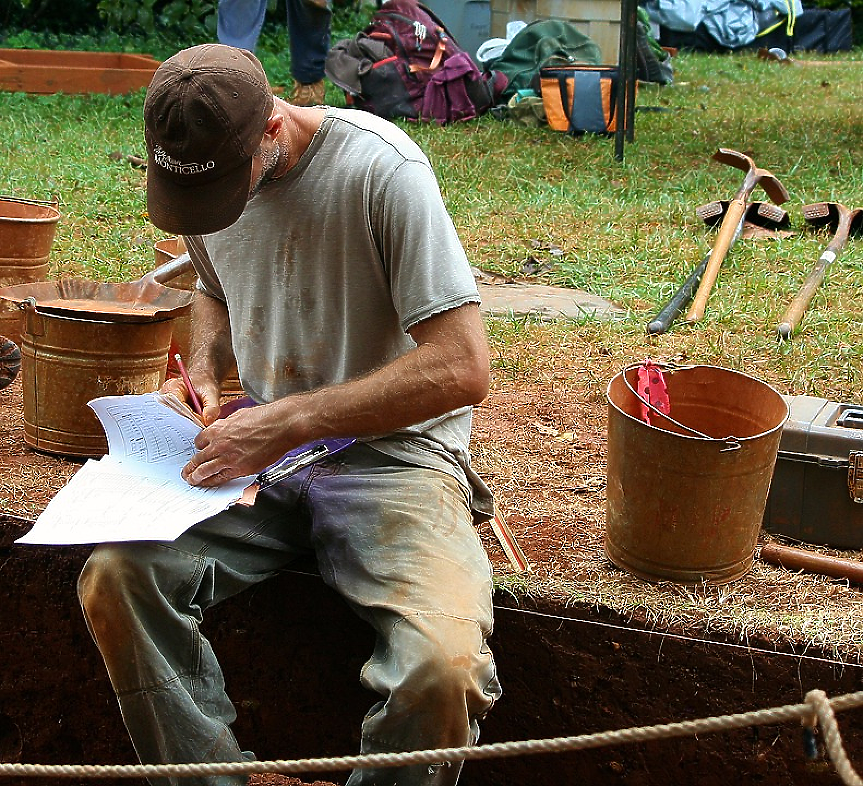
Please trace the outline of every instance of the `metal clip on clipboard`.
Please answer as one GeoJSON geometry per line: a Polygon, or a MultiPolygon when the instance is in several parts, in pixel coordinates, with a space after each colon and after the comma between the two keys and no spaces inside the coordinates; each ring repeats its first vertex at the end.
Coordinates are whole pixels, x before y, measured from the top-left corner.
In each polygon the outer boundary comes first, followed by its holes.
{"type": "Polygon", "coordinates": [[[266,489],[304,468],[327,456],[333,455],[355,443],[356,439],[350,438],[321,441],[310,446],[303,446],[289,453],[278,462],[257,476],[258,491],[266,489]]]}

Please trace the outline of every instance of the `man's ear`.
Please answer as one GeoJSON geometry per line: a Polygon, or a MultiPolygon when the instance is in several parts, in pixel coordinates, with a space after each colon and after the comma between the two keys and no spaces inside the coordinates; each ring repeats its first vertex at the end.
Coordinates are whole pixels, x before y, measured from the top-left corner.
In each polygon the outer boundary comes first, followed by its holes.
{"type": "Polygon", "coordinates": [[[264,136],[275,140],[278,136],[284,123],[284,117],[282,113],[274,110],[267,121],[264,132],[264,136]]]}

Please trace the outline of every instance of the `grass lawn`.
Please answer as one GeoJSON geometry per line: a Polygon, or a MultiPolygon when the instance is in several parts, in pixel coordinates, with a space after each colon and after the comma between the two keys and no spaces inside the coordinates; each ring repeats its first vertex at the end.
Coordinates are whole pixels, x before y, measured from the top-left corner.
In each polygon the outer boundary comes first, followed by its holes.
{"type": "MultiPolygon", "coordinates": [[[[785,392],[806,393],[844,400],[861,399],[861,323],[863,239],[853,240],[829,271],[792,341],[777,342],[776,324],[831,235],[811,229],[802,218],[802,204],[834,200],[850,207],[863,206],[863,57],[857,50],[832,56],[795,55],[795,66],[759,60],[753,52],[719,55],[683,52],[675,58],[675,82],[672,86],[640,85],[637,106],[663,111],[636,111],[634,143],[627,145],[623,163],[613,159],[613,140],[600,137],[571,138],[544,128],[530,129],[488,116],[448,127],[403,122],[437,168],[445,198],[474,266],[517,277],[540,270],[532,281],[583,289],[612,300],[628,312],[624,321],[589,328],[629,357],[686,355],[689,359],[741,369],[770,380],[785,392]],[[720,146],[743,152],[782,181],[789,193],[790,231],[780,237],[740,241],[725,260],[702,321],[692,326],[680,320],[663,336],[647,337],[644,326],[710,248],[715,234],[696,216],[695,207],[715,199],[731,199],[744,174],[711,158],[720,146]]],[[[62,216],[52,254],[51,274],[115,280],[133,279],[152,266],[152,244],[164,236],[147,221],[144,172],[111,153],[144,155],[141,118],[142,91],[124,96],[0,93],[0,194],[59,200],[62,216]]],[[[283,62],[276,56],[283,39],[265,39],[261,56],[275,84],[288,84],[283,62]]],[[[516,322],[493,328],[493,339],[506,341],[506,331],[531,328],[516,322]]],[[[343,105],[345,97],[330,84],[328,102],[343,105]]],[[[164,46],[147,48],[159,58],[171,53],[164,46]]],[[[752,198],[767,199],[758,188],[752,198]]]]}
{"type": "MultiPolygon", "coordinates": [[[[724,55],[681,53],[675,60],[675,83],[669,86],[641,85],[636,103],[647,110],[636,112],[634,143],[627,145],[623,163],[613,159],[613,139],[598,137],[573,138],[541,128],[526,128],[491,117],[449,126],[401,123],[428,154],[439,175],[443,194],[475,267],[540,283],[583,289],[611,300],[625,311],[624,319],[546,323],[518,317],[489,320],[497,394],[512,383],[527,391],[536,383],[536,398],[557,395],[601,426],[607,381],[624,366],[649,356],[731,367],[771,383],[782,393],[817,395],[839,401],[863,402],[863,237],[851,240],[813,299],[800,328],[790,341],[777,340],[776,325],[831,235],[806,226],[801,206],[823,200],[863,207],[863,51],[830,56],[795,54],[795,65],[762,61],[752,52],[724,55]],[[716,233],[697,218],[697,205],[734,196],[744,172],[712,160],[718,147],[746,153],[785,184],[791,225],[781,236],[740,240],[725,260],[702,320],[692,325],[680,320],[665,334],[650,337],[644,328],[711,246],[716,233]]],[[[153,266],[153,244],[164,237],[146,219],[145,172],[129,164],[124,155],[143,156],[142,91],[124,96],[0,94],[0,194],[58,200],[62,216],[51,257],[51,276],[80,276],[111,281],[133,280],[153,266]]],[[[730,621],[719,619],[727,608],[723,591],[699,598],[695,615],[708,616],[714,626],[738,632],[765,624],[812,641],[861,644],[846,596],[838,599],[835,624],[791,612],[786,626],[772,606],[757,606],[764,589],[754,579],[749,586],[754,615],[734,612],[730,621]]],[[[686,618],[679,603],[666,612],[660,604],[662,590],[625,596],[618,574],[606,588],[596,579],[574,588],[555,580],[554,589],[534,582],[540,590],[613,606],[624,614],[650,607],[658,617],[686,618]]],[[[283,36],[264,39],[261,57],[275,85],[288,86],[283,36]]],[[[144,44],[135,47],[163,59],[175,50],[164,43],[144,44]]],[[[511,505],[521,502],[519,467],[513,469],[511,505]]],[[[550,503],[540,499],[541,511],[524,514],[530,522],[547,517],[550,503]]],[[[329,85],[328,102],[343,106],[344,95],[329,85]]],[[[505,465],[506,457],[479,456],[485,466],[505,465]]],[[[102,41],[102,48],[129,48],[120,41],[102,41]]],[[[587,484],[601,483],[601,466],[587,484]]]]}

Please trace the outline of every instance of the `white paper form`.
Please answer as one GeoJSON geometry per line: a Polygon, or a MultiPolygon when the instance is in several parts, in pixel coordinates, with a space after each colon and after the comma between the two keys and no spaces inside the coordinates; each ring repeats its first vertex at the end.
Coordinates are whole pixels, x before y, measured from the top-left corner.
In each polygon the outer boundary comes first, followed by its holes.
{"type": "Polygon", "coordinates": [[[189,485],[180,475],[181,469],[195,452],[194,439],[202,427],[164,404],[157,393],[104,397],[89,402],[105,429],[109,448],[108,455],[98,460],[89,460],[51,501],[30,531],[15,542],[34,544],[76,544],[144,540],[173,540],[194,524],[223,510],[241,497],[244,489],[254,481],[254,477],[236,479],[218,487],[202,488],[189,485]]]}

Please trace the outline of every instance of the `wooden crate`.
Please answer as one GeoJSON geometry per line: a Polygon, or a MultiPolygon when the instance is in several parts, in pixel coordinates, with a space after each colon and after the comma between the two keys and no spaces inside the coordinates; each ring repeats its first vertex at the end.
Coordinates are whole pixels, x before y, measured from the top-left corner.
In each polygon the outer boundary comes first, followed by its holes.
{"type": "Polygon", "coordinates": [[[15,49],[0,49],[0,89],[33,93],[102,93],[119,94],[137,90],[148,85],[160,62],[147,55],[101,52],[63,51],[15,49]]]}
{"type": "Polygon", "coordinates": [[[616,64],[618,59],[621,4],[620,0],[491,0],[491,37],[506,37],[506,23],[519,20],[529,22],[540,19],[563,19],[573,22],[579,30],[589,36],[601,49],[603,64],[616,64]]]}

